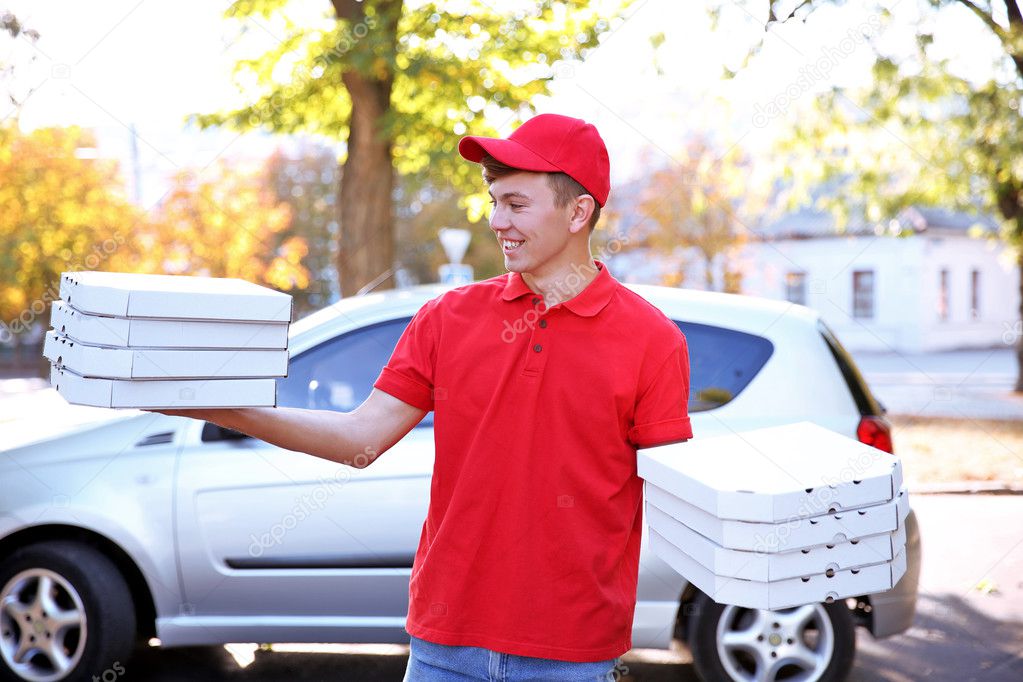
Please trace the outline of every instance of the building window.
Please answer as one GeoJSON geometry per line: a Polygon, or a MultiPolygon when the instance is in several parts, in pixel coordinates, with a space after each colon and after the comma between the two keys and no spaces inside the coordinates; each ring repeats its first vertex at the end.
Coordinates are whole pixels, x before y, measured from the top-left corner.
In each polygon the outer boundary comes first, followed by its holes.
{"type": "Polygon", "coordinates": [[[948,321],[949,317],[949,270],[946,268],[941,268],[939,275],[939,287],[937,307],[937,312],[939,321],[948,321]]]}
{"type": "Polygon", "coordinates": [[[970,307],[970,314],[971,320],[980,320],[980,294],[979,290],[980,282],[980,271],[974,268],[971,272],[970,307]]]}
{"type": "Polygon", "coordinates": [[[785,297],[787,301],[801,305],[806,305],[806,272],[787,272],[785,282],[785,297]]]}
{"type": "Polygon", "coordinates": [[[874,274],[873,270],[853,271],[853,317],[863,319],[872,319],[874,316],[874,274]]]}

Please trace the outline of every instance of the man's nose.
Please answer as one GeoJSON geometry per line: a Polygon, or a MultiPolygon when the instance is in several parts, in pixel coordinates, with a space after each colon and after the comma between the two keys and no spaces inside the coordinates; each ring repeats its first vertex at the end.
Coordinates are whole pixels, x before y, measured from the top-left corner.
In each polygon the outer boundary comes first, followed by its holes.
{"type": "Polygon", "coordinates": [[[490,217],[490,225],[492,229],[498,231],[507,229],[510,225],[507,216],[507,212],[498,207],[492,209],[490,217]]]}

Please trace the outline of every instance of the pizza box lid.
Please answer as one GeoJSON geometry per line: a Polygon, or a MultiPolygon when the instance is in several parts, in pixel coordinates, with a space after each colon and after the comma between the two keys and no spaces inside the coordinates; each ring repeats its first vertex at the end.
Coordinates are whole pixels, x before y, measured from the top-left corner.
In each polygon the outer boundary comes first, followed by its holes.
{"type": "Polygon", "coordinates": [[[230,320],[272,322],[290,322],[292,317],[292,296],[239,279],[190,276],[83,271],[62,273],[59,293],[62,300],[82,312],[109,316],[176,319],[230,320]]]}
{"type": "Polygon", "coordinates": [[[51,308],[50,324],[55,331],[79,342],[115,347],[178,348],[215,348],[288,349],[289,322],[219,321],[120,317],[85,313],[62,301],[55,301],[51,308]]]}
{"type": "Polygon", "coordinates": [[[784,552],[843,542],[881,533],[893,532],[903,525],[910,509],[907,489],[903,487],[894,501],[776,523],[738,521],[730,519],[721,519],[675,496],[647,481],[644,485],[646,501],[724,548],[765,553],[784,552]]]}
{"type": "Polygon", "coordinates": [[[67,369],[51,366],[50,383],[69,403],[99,407],[142,409],[169,409],[247,407],[272,407],[276,405],[276,380],[271,378],[251,379],[163,380],[125,380],[82,377],[67,369]]]}
{"type": "Polygon", "coordinates": [[[902,484],[902,466],[898,457],[808,421],[804,421],[640,450],[637,454],[638,476],[722,519],[774,523],[838,510],[888,502],[894,498],[902,484]]]}
{"type": "Polygon", "coordinates": [[[776,610],[821,602],[832,603],[841,599],[887,591],[896,585],[907,570],[905,549],[898,553],[892,560],[858,568],[836,571],[830,574],[818,573],[774,581],[754,581],[716,575],[659,534],[656,530],[650,529],[650,544],[651,550],[690,582],[718,603],[750,608],[776,610]]]}
{"type": "Polygon", "coordinates": [[[131,379],[185,379],[286,377],[288,368],[288,350],[124,348],[91,345],[74,340],[50,330],[46,333],[43,355],[53,364],[70,370],[84,377],[131,379]]]}
{"type": "Polygon", "coordinates": [[[907,543],[904,524],[894,531],[792,551],[767,553],[729,549],[716,544],[648,502],[646,508],[647,525],[703,566],[719,576],[761,581],[800,577],[807,574],[825,573],[854,568],[892,560],[907,543]]]}

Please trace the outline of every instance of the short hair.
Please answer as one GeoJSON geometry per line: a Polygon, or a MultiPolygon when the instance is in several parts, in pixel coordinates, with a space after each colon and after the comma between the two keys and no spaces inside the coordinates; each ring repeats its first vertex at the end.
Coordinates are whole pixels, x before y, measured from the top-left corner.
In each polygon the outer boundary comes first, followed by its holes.
{"type": "MultiPolygon", "coordinates": [[[[567,206],[573,199],[584,194],[591,194],[578,182],[570,176],[563,172],[546,172],[547,182],[554,195],[555,205],[561,208],[567,206]]],[[[524,171],[521,169],[506,165],[488,154],[484,154],[481,160],[482,170],[484,181],[489,185],[501,177],[524,171]]],[[[600,217],[601,207],[594,197],[594,209],[588,225],[589,232],[593,231],[600,217]]]]}

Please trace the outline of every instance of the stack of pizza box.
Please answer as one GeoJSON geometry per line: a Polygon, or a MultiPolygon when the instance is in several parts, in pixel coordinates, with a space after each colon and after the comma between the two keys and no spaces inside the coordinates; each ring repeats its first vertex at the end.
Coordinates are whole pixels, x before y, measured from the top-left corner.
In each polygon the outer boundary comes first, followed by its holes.
{"type": "Polygon", "coordinates": [[[238,279],[96,272],[63,273],[60,286],[61,299],[52,305],[51,326],[44,343],[44,356],[51,362],[51,383],[69,403],[116,408],[183,409],[190,408],[275,406],[277,377],[287,376],[289,326],[292,315],[292,296],[238,279]]]}
{"type": "Polygon", "coordinates": [[[646,449],[638,452],[638,473],[645,481],[646,516],[651,549],[685,578],[717,602],[750,608],[777,609],[880,592],[893,588],[906,571],[905,522],[909,512],[908,495],[902,483],[902,470],[899,458],[807,421],[646,449]]]}

